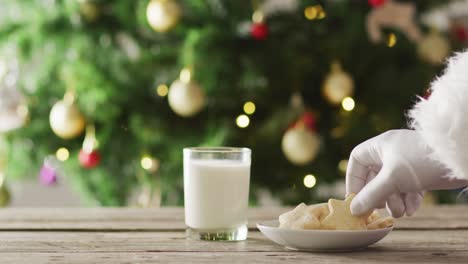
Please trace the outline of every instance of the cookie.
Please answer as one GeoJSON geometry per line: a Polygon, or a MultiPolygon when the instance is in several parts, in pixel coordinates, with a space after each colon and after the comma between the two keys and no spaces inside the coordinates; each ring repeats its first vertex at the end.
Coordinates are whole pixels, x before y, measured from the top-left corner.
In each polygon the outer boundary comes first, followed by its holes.
{"type": "Polygon", "coordinates": [[[316,217],[321,223],[325,217],[328,216],[329,212],[328,205],[327,203],[322,203],[324,204],[309,205],[309,207],[311,211],[316,217]]]}
{"type": "Polygon", "coordinates": [[[381,218],[381,215],[377,212],[379,211],[373,211],[371,215],[367,218],[366,223],[367,224],[369,224],[377,220],[377,219],[381,218]]]}
{"type": "Polygon", "coordinates": [[[360,216],[352,216],[350,209],[351,200],[355,197],[355,194],[351,194],[343,201],[334,199],[330,199],[328,203],[324,204],[307,205],[302,203],[292,210],[279,216],[280,228],[295,229],[309,229],[342,230],[360,230],[386,228],[392,226],[394,219],[391,217],[383,217],[376,211],[360,216]]]}
{"type": "Polygon", "coordinates": [[[317,207],[310,207],[302,203],[294,209],[279,216],[280,228],[295,229],[320,229],[320,223],[319,219],[316,214],[320,216],[323,211],[324,210],[317,207]]]}
{"type": "Polygon", "coordinates": [[[380,218],[374,221],[367,225],[367,229],[372,230],[372,229],[376,229],[385,228],[393,226],[394,222],[394,219],[391,217],[390,216],[386,217],[380,218]]]}
{"type": "Polygon", "coordinates": [[[321,223],[321,228],[331,230],[363,230],[367,229],[367,225],[366,220],[369,217],[370,213],[362,216],[355,216],[351,214],[350,205],[352,200],[355,196],[355,194],[351,194],[343,201],[334,199],[330,199],[328,202],[329,215],[325,217],[321,223]]]}

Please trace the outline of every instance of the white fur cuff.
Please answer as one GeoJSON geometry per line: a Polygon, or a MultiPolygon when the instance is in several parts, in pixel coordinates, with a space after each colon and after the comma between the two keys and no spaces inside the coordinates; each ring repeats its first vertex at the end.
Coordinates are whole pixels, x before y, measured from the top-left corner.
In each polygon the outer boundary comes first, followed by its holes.
{"type": "Polygon", "coordinates": [[[431,83],[431,96],[427,99],[421,99],[409,113],[411,125],[423,138],[426,142],[433,150],[433,158],[448,167],[452,172],[452,177],[468,179],[468,51],[457,54],[448,61],[448,65],[443,75],[431,83]]]}

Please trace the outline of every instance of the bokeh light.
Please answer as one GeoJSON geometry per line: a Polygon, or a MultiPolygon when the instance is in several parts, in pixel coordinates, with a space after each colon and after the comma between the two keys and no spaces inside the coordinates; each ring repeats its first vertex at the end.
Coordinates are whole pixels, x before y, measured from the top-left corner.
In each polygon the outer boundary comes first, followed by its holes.
{"type": "Polygon", "coordinates": [[[348,164],[348,160],[344,159],[345,160],[341,160],[338,164],[338,168],[340,172],[345,173],[346,173],[347,168],[348,164]]]}
{"type": "Polygon", "coordinates": [[[246,128],[249,125],[250,121],[249,117],[246,115],[239,115],[236,119],[236,123],[238,127],[242,128],[246,128]]]}
{"type": "Polygon", "coordinates": [[[167,85],[163,84],[162,84],[158,86],[156,90],[157,94],[161,97],[165,97],[168,93],[169,89],[167,85]]]}
{"type": "Polygon", "coordinates": [[[63,162],[64,161],[68,160],[69,158],[69,153],[68,149],[67,149],[63,147],[61,148],[59,148],[56,152],[56,156],[58,160],[63,162]]]}
{"type": "Polygon", "coordinates": [[[313,6],[309,6],[304,9],[304,16],[309,20],[322,19],[326,17],[326,14],[321,5],[315,5],[313,6]]]}
{"type": "Polygon", "coordinates": [[[391,48],[395,46],[397,42],[397,38],[395,34],[393,33],[389,33],[391,34],[388,34],[386,42],[387,46],[391,48]]]}
{"type": "Polygon", "coordinates": [[[305,176],[303,180],[304,186],[308,188],[313,188],[316,184],[316,177],[314,175],[310,174],[309,174],[305,176]]]}
{"type": "Polygon", "coordinates": [[[342,103],[341,104],[343,109],[347,111],[352,111],[355,107],[355,102],[353,98],[349,97],[345,97],[342,101],[342,103]]]}
{"type": "Polygon", "coordinates": [[[318,12],[316,6],[310,6],[305,8],[304,13],[305,17],[309,20],[313,20],[317,18],[318,12]]]}
{"type": "Polygon", "coordinates": [[[254,113],[256,109],[256,107],[254,103],[250,101],[249,101],[244,104],[243,109],[246,114],[250,114],[249,115],[254,113]]]}
{"type": "Polygon", "coordinates": [[[159,163],[158,160],[154,159],[154,158],[147,155],[143,156],[140,162],[141,167],[146,170],[153,172],[155,172],[157,171],[159,167],[159,163]]]}

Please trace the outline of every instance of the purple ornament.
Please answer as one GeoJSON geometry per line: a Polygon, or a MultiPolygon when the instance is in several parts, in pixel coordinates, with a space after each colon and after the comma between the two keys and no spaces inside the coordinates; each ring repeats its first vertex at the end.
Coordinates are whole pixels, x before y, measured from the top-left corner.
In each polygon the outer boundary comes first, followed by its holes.
{"type": "Polygon", "coordinates": [[[56,169],[45,162],[42,167],[39,174],[39,178],[40,182],[44,185],[49,186],[53,185],[57,183],[57,171],[56,169]]]}

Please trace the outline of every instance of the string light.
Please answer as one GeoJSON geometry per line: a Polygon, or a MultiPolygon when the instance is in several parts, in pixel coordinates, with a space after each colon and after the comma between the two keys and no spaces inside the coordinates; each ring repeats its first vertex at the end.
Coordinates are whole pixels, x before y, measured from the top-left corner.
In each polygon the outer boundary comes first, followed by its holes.
{"type": "Polygon", "coordinates": [[[338,164],[338,168],[340,172],[345,173],[346,173],[347,168],[348,164],[348,160],[344,159],[345,160],[341,160],[338,164]]]}
{"type": "Polygon", "coordinates": [[[391,48],[395,46],[397,42],[397,38],[395,34],[393,33],[389,33],[391,34],[388,34],[386,42],[387,46],[391,48]]]}
{"type": "Polygon", "coordinates": [[[250,121],[249,117],[246,115],[242,115],[244,114],[240,115],[236,118],[236,122],[237,126],[241,128],[245,128],[249,125],[250,121]]]}
{"type": "Polygon", "coordinates": [[[254,103],[250,101],[249,101],[244,104],[243,109],[246,114],[250,114],[249,115],[254,113],[256,109],[256,107],[254,103]]]}
{"type": "Polygon", "coordinates": [[[165,97],[168,93],[169,90],[167,85],[163,84],[162,84],[158,86],[156,90],[157,94],[161,97],[165,97]]]}
{"type": "Polygon", "coordinates": [[[63,147],[61,148],[59,148],[56,152],[56,156],[58,160],[63,162],[64,161],[68,160],[69,156],[69,150],[63,147]]]}
{"type": "Polygon", "coordinates": [[[345,97],[342,101],[342,103],[341,104],[343,109],[347,111],[352,111],[355,107],[355,102],[353,98],[349,97],[345,97]]]}
{"type": "Polygon", "coordinates": [[[153,172],[155,172],[157,171],[159,167],[159,161],[147,155],[144,156],[143,156],[140,162],[141,167],[146,170],[153,172]]]}
{"type": "Polygon", "coordinates": [[[306,174],[303,180],[304,186],[308,188],[313,188],[316,184],[316,177],[314,175],[310,174],[307,175],[306,174]]]}
{"type": "Polygon", "coordinates": [[[326,17],[326,14],[321,5],[315,5],[314,6],[310,6],[305,8],[304,11],[304,16],[309,20],[322,19],[326,17]]]}

